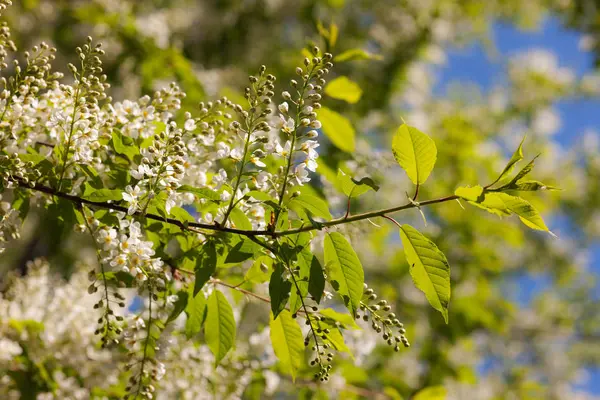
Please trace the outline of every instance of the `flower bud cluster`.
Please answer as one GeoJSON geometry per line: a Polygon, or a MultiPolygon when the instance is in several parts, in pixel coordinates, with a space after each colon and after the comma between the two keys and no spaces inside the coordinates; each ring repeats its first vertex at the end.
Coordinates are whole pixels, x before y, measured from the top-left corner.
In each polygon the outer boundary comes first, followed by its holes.
{"type": "Polygon", "coordinates": [[[325,77],[333,65],[331,61],[333,57],[330,53],[326,53],[321,57],[319,48],[315,46],[313,50],[314,57],[304,59],[304,66],[296,69],[300,82],[295,79],[290,80],[290,85],[293,89],[294,95],[287,91],[282,92],[282,97],[285,101],[278,106],[280,112],[278,121],[276,125],[281,132],[285,141],[282,146],[277,140],[270,147],[273,153],[284,158],[287,164],[281,184],[282,190],[287,189],[285,185],[302,185],[310,180],[309,171],[315,171],[318,165],[316,161],[318,154],[316,149],[319,145],[316,140],[321,124],[317,117],[317,110],[321,108],[322,92],[326,82],[325,77]],[[296,157],[297,153],[303,154],[301,157],[296,157]]]}
{"type": "MultiPolygon", "coordinates": [[[[363,313],[362,318],[365,322],[371,320],[371,328],[378,333],[382,333],[382,337],[386,341],[388,345],[393,346],[396,352],[400,351],[400,342],[406,347],[411,346],[405,335],[406,331],[403,324],[398,319],[395,313],[391,312],[391,307],[386,300],[379,300],[374,291],[365,284],[364,287],[363,299],[360,303],[360,309],[363,313]],[[394,330],[397,330],[397,335],[394,335],[394,330]]],[[[361,317],[357,312],[356,319],[360,319],[361,317]]]]}
{"type": "MultiPolygon", "coordinates": [[[[0,255],[5,250],[8,241],[15,240],[20,238],[20,229],[22,222],[19,216],[19,211],[13,208],[12,207],[11,203],[4,201],[0,201],[0,255]]],[[[0,195],[0,200],[2,200],[2,195],[0,195]]]]}

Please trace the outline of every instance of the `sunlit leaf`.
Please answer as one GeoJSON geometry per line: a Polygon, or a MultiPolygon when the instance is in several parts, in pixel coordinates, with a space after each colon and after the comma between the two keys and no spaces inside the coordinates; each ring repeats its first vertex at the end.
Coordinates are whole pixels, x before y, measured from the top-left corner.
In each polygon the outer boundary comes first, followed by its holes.
{"type": "Polygon", "coordinates": [[[305,194],[300,194],[292,199],[288,204],[288,207],[304,219],[307,219],[306,211],[310,213],[311,216],[323,218],[329,221],[332,217],[326,201],[318,197],[305,194]]]}
{"type": "Polygon", "coordinates": [[[188,338],[191,338],[199,333],[206,318],[207,310],[204,293],[200,292],[195,296],[190,293],[188,297],[187,305],[185,311],[188,316],[185,327],[185,333],[188,338]]]}
{"type": "Polygon", "coordinates": [[[445,400],[447,395],[447,390],[442,386],[433,386],[422,389],[411,399],[414,400],[445,400]]]}
{"type": "Polygon", "coordinates": [[[345,76],[341,76],[334,79],[327,84],[325,88],[325,93],[329,96],[336,99],[343,100],[349,103],[353,104],[359,101],[362,95],[362,90],[359,85],[354,82],[345,76]]]}
{"type": "Polygon", "coordinates": [[[350,122],[350,121],[338,113],[323,106],[318,113],[318,117],[322,124],[322,130],[332,143],[338,148],[346,152],[351,153],[355,151],[355,131],[350,122]]]}
{"type": "Polygon", "coordinates": [[[290,312],[283,310],[276,319],[271,313],[270,320],[270,336],[273,349],[280,362],[283,371],[290,374],[295,381],[296,374],[303,362],[304,358],[304,343],[302,331],[296,320],[292,318],[290,312]]]}
{"type": "Polygon", "coordinates": [[[236,326],[233,313],[231,306],[224,295],[219,290],[214,290],[207,300],[207,310],[206,323],[210,328],[205,330],[206,343],[215,357],[215,363],[218,364],[232,347],[235,341],[236,331],[236,326]]]}
{"type": "Polygon", "coordinates": [[[523,159],[523,152],[522,148],[525,138],[524,136],[518,147],[513,154],[502,172],[492,185],[504,179],[511,172],[515,165],[517,163],[523,159]]]}
{"type": "Polygon", "coordinates": [[[206,188],[197,188],[187,185],[183,185],[177,188],[177,192],[187,193],[191,193],[201,199],[206,199],[217,202],[220,202],[220,195],[212,189],[206,188]]]}
{"type": "Polygon", "coordinates": [[[93,188],[87,183],[85,183],[82,198],[90,201],[97,202],[117,201],[122,200],[122,196],[123,190],[115,189],[97,189],[93,188]]]}
{"type": "Polygon", "coordinates": [[[392,145],[392,149],[394,156],[399,164],[406,172],[408,176],[414,184],[422,184],[426,181],[434,167],[437,157],[437,149],[433,140],[426,134],[413,127],[403,124],[397,130],[393,138],[392,145]]]}
{"type": "Polygon", "coordinates": [[[356,315],[363,294],[364,278],[364,273],[362,265],[352,247],[343,235],[337,232],[333,232],[326,235],[324,241],[324,255],[326,267],[328,271],[328,278],[335,291],[340,294],[346,306],[352,315],[356,315]]]}
{"type": "Polygon", "coordinates": [[[356,49],[351,49],[343,52],[334,57],[334,62],[341,62],[359,60],[382,60],[383,58],[381,55],[368,52],[362,49],[354,48],[356,49]]]}
{"type": "Polygon", "coordinates": [[[355,180],[348,175],[344,173],[340,168],[337,175],[337,186],[346,196],[353,197],[357,197],[371,190],[378,191],[379,187],[371,178],[366,177],[359,180],[355,180]]]}
{"type": "Polygon", "coordinates": [[[446,323],[448,323],[448,306],[451,292],[450,285],[450,267],[444,254],[439,250],[435,244],[410,225],[404,224],[400,229],[400,236],[404,247],[404,251],[410,268],[410,273],[417,288],[424,292],[427,299],[432,307],[441,312],[446,323]]]}

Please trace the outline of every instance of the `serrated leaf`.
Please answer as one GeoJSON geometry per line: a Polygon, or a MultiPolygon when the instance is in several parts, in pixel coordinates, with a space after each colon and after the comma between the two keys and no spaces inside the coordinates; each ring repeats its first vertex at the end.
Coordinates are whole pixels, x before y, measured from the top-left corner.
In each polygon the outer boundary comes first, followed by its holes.
{"type": "Polygon", "coordinates": [[[195,279],[193,293],[194,297],[201,290],[215,272],[217,263],[217,254],[215,244],[211,241],[209,241],[203,245],[200,252],[195,256],[195,279]]]}
{"type": "Polygon", "coordinates": [[[450,267],[444,254],[439,250],[435,244],[410,225],[404,224],[400,229],[400,235],[408,263],[410,267],[410,273],[417,288],[424,292],[427,299],[431,306],[442,314],[446,323],[448,323],[448,306],[451,294],[450,283],[450,267]]]}
{"type": "Polygon", "coordinates": [[[342,298],[351,315],[356,315],[363,294],[364,278],[364,271],[359,259],[350,244],[343,235],[337,232],[333,232],[326,235],[324,241],[324,255],[326,267],[328,270],[328,278],[334,289],[342,298]]]}
{"type": "Polygon", "coordinates": [[[208,299],[207,304],[207,309],[206,324],[209,328],[205,329],[205,337],[208,346],[215,357],[215,364],[218,365],[232,347],[235,341],[236,331],[236,326],[232,308],[224,295],[219,290],[214,290],[208,299]]]}
{"type": "Polygon", "coordinates": [[[370,53],[362,49],[354,48],[356,49],[351,49],[343,52],[335,57],[334,60],[336,62],[341,62],[357,60],[382,60],[383,56],[376,54],[370,53]]]}
{"type": "Polygon", "coordinates": [[[339,76],[331,81],[326,85],[324,90],[327,95],[333,98],[346,101],[347,102],[353,104],[359,101],[361,97],[363,92],[359,85],[345,76],[339,76]]]}
{"type": "Polygon", "coordinates": [[[379,187],[371,178],[365,177],[360,180],[356,180],[352,178],[348,175],[344,173],[341,169],[338,169],[337,180],[337,186],[346,196],[353,197],[357,197],[369,191],[369,190],[378,191],[379,187]]]}
{"type": "Polygon", "coordinates": [[[170,215],[174,218],[182,222],[195,222],[195,220],[190,214],[188,211],[180,207],[172,207],[170,211],[170,215]]]}
{"type": "Polygon", "coordinates": [[[526,166],[521,169],[510,182],[509,185],[517,183],[519,180],[523,178],[531,172],[534,166],[535,162],[535,160],[540,156],[538,155],[532,159],[526,166]]]}
{"type": "Polygon", "coordinates": [[[402,123],[393,137],[392,146],[392,150],[395,158],[400,165],[406,172],[411,181],[416,185],[424,184],[434,167],[437,157],[437,149],[435,143],[429,136],[415,128],[402,123]]]}
{"type": "Polygon", "coordinates": [[[318,117],[322,124],[322,130],[329,139],[335,146],[343,151],[350,153],[355,152],[355,131],[349,120],[338,113],[325,107],[323,107],[319,110],[318,117]]]}
{"type": "Polygon", "coordinates": [[[284,267],[281,263],[277,263],[271,276],[269,284],[269,294],[271,302],[271,309],[274,317],[276,320],[278,316],[285,308],[293,286],[292,282],[283,278],[284,267]]]}
{"type": "Polygon", "coordinates": [[[200,292],[195,296],[189,295],[185,311],[188,317],[185,326],[185,333],[187,338],[191,338],[199,333],[207,316],[207,307],[204,293],[200,292]]]}
{"type": "Polygon", "coordinates": [[[87,183],[85,183],[82,198],[90,201],[97,202],[117,201],[122,200],[122,190],[116,189],[96,189],[92,187],[87,183]]]}
{"type": "Polygon", "coordinates": [[[302,331],[296,320],[292,318],[290,312],[285,310],[280,313],[277,319],[272,313],[270,319],[270,336],[273,349],[280,362],[282,368],[284,372],[289,373],[294,381],[298,370],[302,364],[304,359],[304,343],[302,331]]]}
{"type": "Polygon", "coordinates": [[[332,217],[326,201],[316,196],[304,194],[300,194],[291,200],[288,205],[289,208],[294,211],[303,219],[307,220],[309,216],[318,217],[330,220],[332,217]],[[306,210],[310,213],[307,216],[306,210]]]}
{"type": "Polygon", "coordinates": [[[206,188],[197,188],[187,185],[183,185],[177,188],[177,192],[191,193],[198,197],[202,199],[206,199],[217,202],[220,202],[220,195],[212,189],[206,188]]]}

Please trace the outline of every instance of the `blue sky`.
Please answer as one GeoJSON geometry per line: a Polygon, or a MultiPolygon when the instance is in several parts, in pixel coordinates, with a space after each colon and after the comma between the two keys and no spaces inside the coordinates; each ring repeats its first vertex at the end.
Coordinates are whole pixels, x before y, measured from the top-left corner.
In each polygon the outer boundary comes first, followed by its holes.
{"type": "MultiPolygon", "coordinates": [[[[500,23],[492,27],[496,52],[490,52],[480,42],[464,48],[449,50],[447,63],[438,70],[438,85],[435,92],[443,92],[448,83],[457,81],[476,83],[485,90],[504,82],[506,62],[511,55],[531,49],[542,48],[550,50],[557,54],[560,66],[568,67],[580,76],[593,69],[593,55],[579,49],[581,34],[572,30],[564,29],[558,20],[550,18],[545,21],[538,31],[521,31],[512,25],[500,23]]],[[[560,102],[554,106],[560,115],[562,124],[555,138],[562,146],[569,147],[578,141],[586,129],[600,130],[600,99],[575,99],[560,102]]],[[[524,295],[517,300],[525,303],[533,297],[535,293],[543,290],[549,283],[548,278],[543,277],[522,277],[518,283],[524,295]]],[[[591,371],[590,379],[580,388],[600,395],[600,369],[597,368],[591,371]]],[[[597,242],[592,250],[591,267],[600,274],[600,247],[597,242]]]]}

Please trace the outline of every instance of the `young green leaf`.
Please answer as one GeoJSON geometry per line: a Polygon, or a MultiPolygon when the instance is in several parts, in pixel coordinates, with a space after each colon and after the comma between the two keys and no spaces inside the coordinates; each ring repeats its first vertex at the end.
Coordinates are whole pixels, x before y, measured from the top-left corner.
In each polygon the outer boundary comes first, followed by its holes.
{"type": "Polygon", "coordinates": [[[318,117],[322,124],[322,130],[335,146],[343,151],[350,153],[355,152],[355,131],[350,122],[350,121],[338,113],[325,107],[323,107],[319,110],[318,117]]]}
{"type": "Polygon", "coordinates": [[[362,49],[354,48],[343,52],[335,57],[334,60],[336,62],[341,62],[359,60],[381,60],[383,59],[382,55],[370,53],[362,49]]]}
{"type": "Polygon", "coordinates": [[[337,186],[346,196],[353,197],[357,197],[369,191],[369,190],[378,191],[379,187],[371,178],[365,177],[358,181],[352,178],[348,175],[344,173],[341,169],[338,169],[337,180],[337,186]]]}
{"type": "Polygon", "coordinates": [[[435,143],[429,136],[415,128],[404,124],[402,124],[394,135],[392,143],[392,149],[394,156],[399,164],[406,172],[408,176],[415,185],[423,184],[427,179],[434,167],[437,157],[437,149],[435,143]]]}
{"type": "Polygon", "coordinates": [[[499,216],[509,216],[515,213],[525,225],[532,229],[544,231],[554,236],[554,235],[548,228],[536,209],[528,202],[525,199],[502,192],[491,192],[485,191],[479,186],[470,188],[460,187],[455,190],[456,195],[466,200],[471,204],[499,216]]]}
{"type": "Polygon", "coordinates": [[[276,264],[269,283],[269,294],[271,301],[271,307],[274,318],[276,319],[280,313],[284,310],[288,300],[290,298],[290,294],[293,285],[291,281],[283,279],[284,266],[280,263],[276,264]]]}
{"type": "Polygon", "coordinates": [[[362,94],[362,90],[359,85],[345,76],[339,76],[328,83],[325,88],[325,93],[329,96],[336,99],[343,100],[349,103],[353,104],[359,101],[362,94]]]}
{"type": "Polygon", "coordinates": [[[311,216],[323,218],[329,220],[332,218],[331,214],[328,208],[327,202],[320,198],[312,195],[301,194],[291,199],[288,205],[289,208],[297,213],[302,219],[307,219],[306,211],[310,212],[311,216]]]}
{"type": "Polygon", "coordinates": [[[206,318],[207,314],[207,308],[204,293],[200,292],[195,296],[190,293],[188,297],[187,305],[185,311],[188,317],[185,327],[185,333],[187,338],[191,338],[199,333],[206,318]]]}
{"type": "Polygon", "coordinates": [[[324,246],[324,256],[329,280],[334,289],[343,299],[346,306],[352,315],[356,315],[363,294],[364,278],[364,273],[362,265],[352,247],[342,234],[335,232],[325,235],[324,246]]]}
{"type": "Polygon", "coordinates": [[[214,273],[216,269],[217,261],[217,256],[215,244],[211,241],[207,241],[207,242],[196,257],[195,274],[195,279],[193,293],[194,297],[198,293],[214,273]]]}
{"type": "Polygon", "coordinates": [[[405,253],[410,269],[410,273],[417,288],[424,292],[427,299],[432,307],[441,312],[446,323],[448,323],[448,306],[451,292],[450,285],[450,267],[444,254],[439,250],[435,244],[410,225],[404,224],[400,229],[400,235],[404,248],[405,253]]]}
{"type": "Polygon", "coordinates": [[[487,187],[493,186],[496,183],[504,179],[511,172],[515,165],[517,163],[523,159],[523,153],[522,148],[525,138],[524,136],[518,147],[513,154],[502,172],[496,180],[491,184],[487,187]]]}
{"type": "Polygon", "coordinates": [[[236,331],[236,326],[232,308],[224,295],[219,290],[214,290],[208,299],[207,304],[207,310],[206,323],[210,328],[205,330],[205,336],[208,346],[215,357],[215,362],[217,366],[227,353],[232,347],[235,341],[236,331]]]}
{"type": "Polygon", "coordinates": [[[293,380],[295,381],[296,374],[302,363],[304,358],[304,344],[302,331],[296,320],[292,318],[289,311],[283,310],[277,319],[272,313],[270,319],[270,336],[273,349],[280,362],[282,369],[291,375],[293,380]]]}

